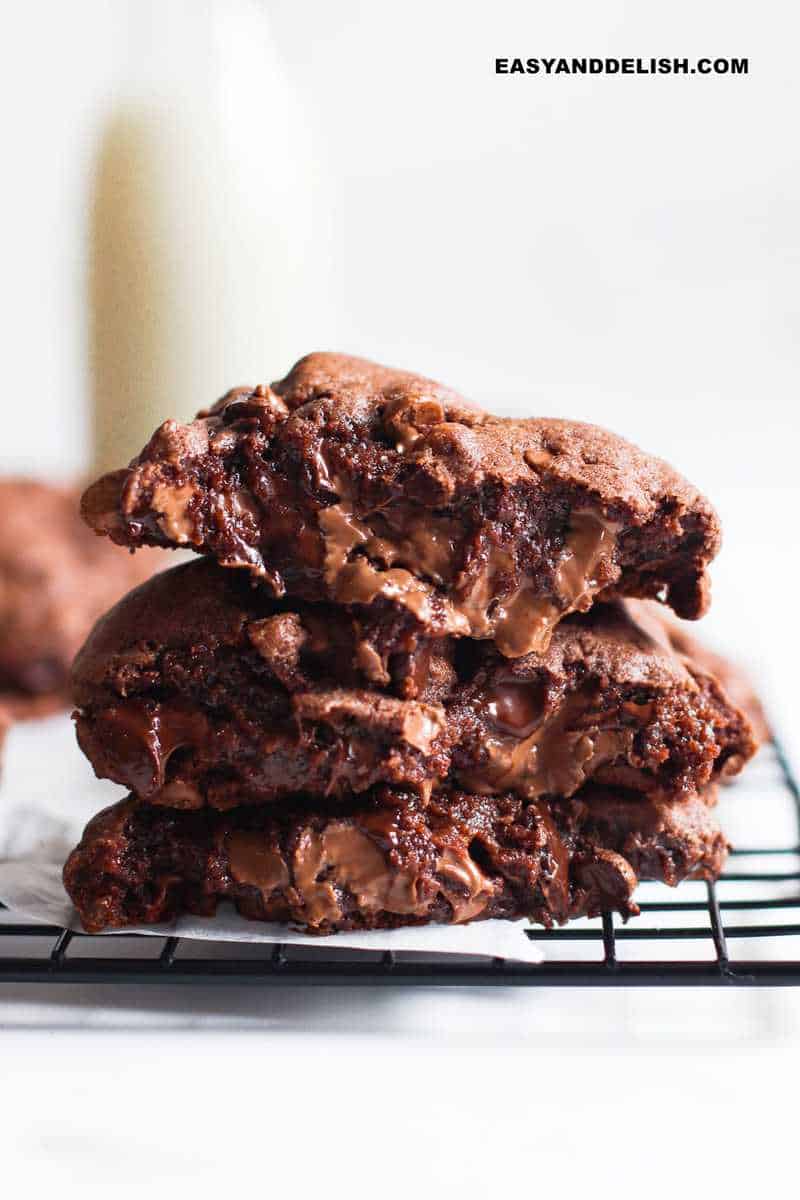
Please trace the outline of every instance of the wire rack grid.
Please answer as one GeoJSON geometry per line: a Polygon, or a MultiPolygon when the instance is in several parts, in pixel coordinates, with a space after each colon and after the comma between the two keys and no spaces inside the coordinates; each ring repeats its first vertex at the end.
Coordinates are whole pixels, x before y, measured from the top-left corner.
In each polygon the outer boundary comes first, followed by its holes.
{"type": "Polygon", "coordinates": [[[54,926],[16,920],[9,910],[0,911],[0,983],[165,984],[335,985],[510,986],[800,986],[800,787],[781,745],[776,741],[763,749],[748,777],[730,789],[723,803],[723,822],[737,844],[726,872],[717,883],[686,883],[675,891],[658,884],[641,885],[641,916],[626,926],[611,914],[549,930],[519,925],[520,937],[530,937],[542,947],[544,962],[533,964],[510,959],[386,952],[382,954],[336,949],[334,938],[309,949],[283,945],[240,945],[128,934],[98,938],[54,926]],[[761,843],[765,832],[780,831],[770,844],[761,843]]]}

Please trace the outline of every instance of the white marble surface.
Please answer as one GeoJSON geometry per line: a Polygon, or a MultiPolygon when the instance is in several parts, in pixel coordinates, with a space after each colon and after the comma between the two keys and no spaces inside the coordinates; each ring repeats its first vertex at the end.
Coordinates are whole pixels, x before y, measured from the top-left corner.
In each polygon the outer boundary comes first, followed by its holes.
{"type": "Polygon", "coordinates": [[[131,1196],[172,1194],[208,1197],[258,1191],[339,1197],[516,1194],[531,1187],[629,1191],[655,1198],[687,1194],[752,1195],[771,1178],[788,1183],[796,1169],[794,1083],[799,1065],[793,1010],[768,993],[520,993],[371,993],[281,990],[264,993],[126,993],[100,1006],[95,995],[51,996],[46,1004],[25,991],[6,1007],[2,1028],[4,1112],[0,1135],[4,1183],[22,1195],[131,1196]]]}

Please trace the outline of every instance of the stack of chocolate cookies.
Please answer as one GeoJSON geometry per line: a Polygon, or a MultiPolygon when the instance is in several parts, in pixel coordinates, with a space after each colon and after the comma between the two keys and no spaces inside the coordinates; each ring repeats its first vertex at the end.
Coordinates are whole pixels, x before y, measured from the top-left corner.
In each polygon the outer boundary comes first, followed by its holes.
{"type": "Polygon", "coordinates": [[[98,623],[72,669],[78,740],[98,775],[125,785],[131,796],[93,818],[65,867],[64,882],[88,931],[163,920],[184,912],[210,915],[224,898],[255,920],[291,921],[317,933],[496,917],[553,923],[609,909],[633,915],[639,879],[714,878],[728,849],[714,816],[717,783],[738,772],[757,747],[751,725],[662,611],[697,619],[708,606],[707,566],[719,547],[719,522],[708,502],[670,467],[602,429],[561,420],[497,418],[428,379],[334,354],[303,358],[278,384],[234,390],[188,426],[167,420],[131,466],[103,477],[83,496],[88,525],[123,546],[184,547],[205,556],[162,573],[129,594],[98,623]]]}

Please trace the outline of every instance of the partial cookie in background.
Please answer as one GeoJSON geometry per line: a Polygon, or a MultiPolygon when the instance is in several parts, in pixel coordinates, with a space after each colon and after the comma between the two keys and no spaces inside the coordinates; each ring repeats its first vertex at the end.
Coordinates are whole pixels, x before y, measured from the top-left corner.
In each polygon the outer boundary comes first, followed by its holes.
{"type": "Polygon", "coordinates": [[[2,704],[0,704],[0,775],[2,771],[2,753],[4,749],[6,736],[12,721],[11,712],[2,704]]]}
{"type": "Polygon", "coordinates": [[[74,663],[73,682],[79,743],[99,776],[110,778],[151,803],[189,809],[284,802],[295,793],[341,799],[384,782],[428,795],[448,777],[467,790],[489,795],[514,789],[529,800],[548,795],[570,796],[590,781],[666,801],[690,796],[710,782],[737,773],[756,748],[748,722],[713,678],[671,647],[651,602],[598,604],[587,614],[572,614],[558,625],[546,653],[507,660],[488,642],[422,637],[396,621],[385,605],[386,623],[364,624],[346,609],[275,599],[252,585],[246,573],[227,570],[204,558],[164,572],[125,597],[98,624],[74,663]]]}
{"type": "Polygon", "coordinates": [[[39,716],[69,705],[68,682],[72,660],[98,617],[130,589],[162,565],[157,555],[136,556],[122,552],[88,531],[79,516],[77,491],[22,479],[0,479],[0,702],[15,720],[39,716]]]}
{"type": "Polygon", "coordinates": [[[83,495],[83,511],[88,524],[124,546],[186,547],[210,555],[223,565],[247,569],[276,594],[362,607],[386,602],[427,633],[491,640],[510,659],[545,649],[560,618],[617,594],[659,598],[685,618],[698,618],[708,606],[707,565],[719,549],[719,521],[709,502],[670,466],[602,428],[553,418],[506,419],[484,412],[433,380],[341,355],[319,353],[300,360],[286,378],[268,386],[235,389],[190,425],[166,420],[130,466],[104,476],[83,495]]]}
{"type": "Polygon", "coordinates": [[[716,878],[729,848],[713,817],[714,790],[670,805],[631,799],[623,793],[591,788],[574,799],[528,803],[511,794],[492,798],[455,791],[434,793],[426,805],[414,794],[382,787],[362,798],[356,811],[343,814],[299,802],[278,814],[266,808],[189,812],[152,807],[130,798],[95,816],[64,867],[64,884],[88,932],[163,921],[185,913],[213,915],[220,900],[232,900],[241,914],[253,920],[292,921],[314,933],[526,917],[546,925],[604,911],[619,911],[625,918],[639,911],[631,896],[640,879],[654,879],[674,885],[686,878],[716,878]]]}

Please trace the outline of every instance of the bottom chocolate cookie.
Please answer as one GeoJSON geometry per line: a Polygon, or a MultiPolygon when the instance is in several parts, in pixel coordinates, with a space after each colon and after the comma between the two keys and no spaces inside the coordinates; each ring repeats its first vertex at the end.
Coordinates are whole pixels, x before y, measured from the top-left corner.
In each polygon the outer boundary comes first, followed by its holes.
{"type": "Polygon", "coordinates": [[[714,790],[676,803],[659,803],[596,788],[572,798],[528,803],[512,794],[491,798],[457,791],[437,792],[426,805],[414,794],[381,787],[360,801],[357,814],[300,805],[274,816],[265,808],[183,811],[145,805],[131,797],[101,812],[89,824],[64,868],[64,884],[87,932],[166,920],[181,914],[212,915],[221,900],[231,900],[242,915],[253,920],[289,921],[315,933],[497,918],[528,918],[547,925],[615,909],[625,917],[639,912],[632,896],[639,879],[655,879],[674,885],[687,878],[714,878],[719,874],[729,848],[713,817],[714,790]]]}

